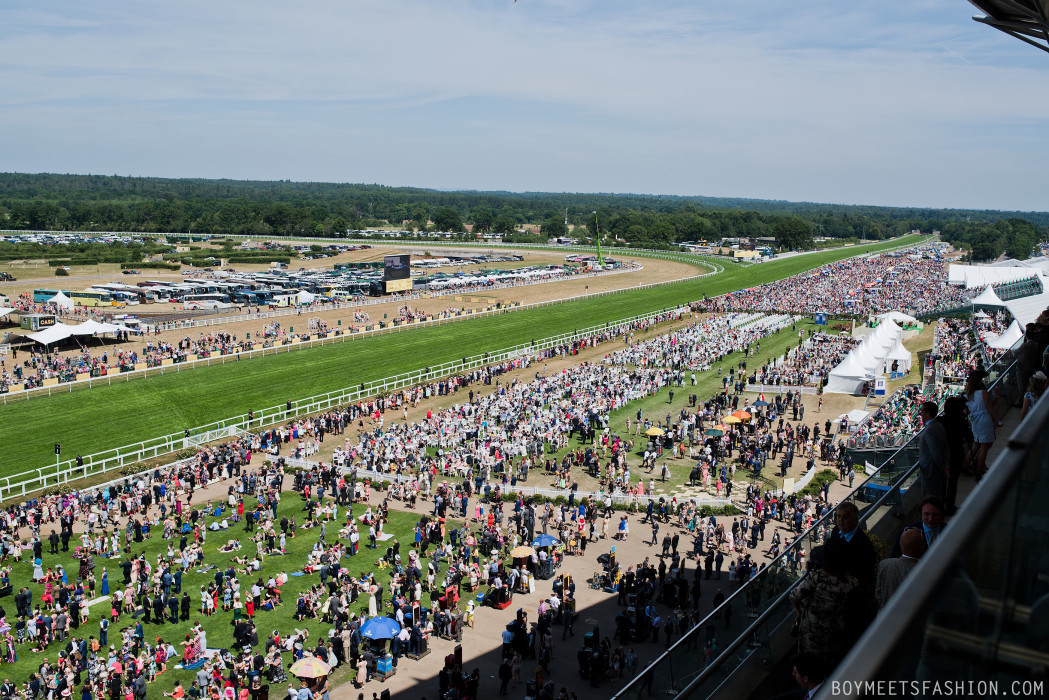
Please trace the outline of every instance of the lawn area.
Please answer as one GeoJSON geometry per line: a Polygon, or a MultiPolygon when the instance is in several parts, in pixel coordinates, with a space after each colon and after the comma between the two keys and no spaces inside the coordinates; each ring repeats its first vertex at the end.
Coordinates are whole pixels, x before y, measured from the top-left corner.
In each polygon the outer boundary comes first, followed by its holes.
{"type": "Polygon", "coordinates": [[[794,275],[826,263],[877,249],[900,246],[920,237],[910,237],[884,243],[776,260],[759,265],[726,267],[724,273],[669,285],[397,333],[179,373],[8,404],[0,409],[0,478],[54,463],[54,443],[62,443],[64,455],[87,454],[206,424],[219,419],[358,384],[367,381],[592,325],[602,320],[613,321],[642,313],[675,307],[697,299],[794,275]]]}
{"type": "MultiPolygon", "coordinates": [[[[200,613],[200,588],[214,581],[214,570],[203,574],[192,570],[182,576],[182,591],[189,593],[191,601],[190,620],[173,624],[168,622],[144,624],[145,639],[150,642],[159,637],[181,650],[180,643],[196,621],[202,622],[210,648],[232,648],[232,612],[223,612],[220,606],[210,618],[200,613]]],[[[295,620],[296,600],[300,592],[320,582],[317,573],[290,577],[282,592],[283,605],[271,611],[256,611],[255,620],[261,646],[274,629],[280,630],[282,637],[290,635],[296,628],[310,630],[308,645],[315,646],[317,641],[325,639],[331,626],[316,620],[295,620]]],[[[249,577],[239,572],[243,600],[256,578],[266,579],[282,571],[291,574],[301,569],[309,552],[317,541],[317,531],[299,529],[294,538],[287,538],[287,555],[266,557],[260,574],[249,577]]],[[[254,546],[241,523],[231,524],[230,530],[206,533],[205,563],[225,567],[233,556],[254,556],[254,546]],[[240,552],[227,554],[216,551],[232,539],[240,539],[244,546],[240,552]]],[[[376,550],[367,549],[366,527],[358,556],[343,558],[342,564],[354,577],[375,571],[389,601],[389,576],[375,568],[376,560],[394,540],[383,541],[376,550]]],[[[32,653],[30,643],[18,646],[18,662],[4,665],[4,675],[20,682],[37,670],[43,655],[55,660],[64,643],[56,641],[42,653],[32,653]]],[[[415,514],[391,510],[386,530],[401,543],[403,557],[412,548],[414,527],[420,518],[415,514]]],[[[79,538],[70,539],[70,552],[50,555],[47,540],[51,527],[42,528],[44,543],[43,563],[45,571],[62,565],[73,584],[80,562],[71,556],[79,538]]],[[[32,576],[32,553],[30,549],[23,554],[23,561],[12,566],[11,581],[15,592],[27,585],[33,592],[33,605],[39,604],[45,585],[28,583],[32,576]]],[[[177,679],[188,689],[194,680],[195,671],[173,669],[177,660],[168,664],[168,671],[158,676],[150,697],[160,697],[160,691],[170,692],[177,679]]],[[[107,570],[111,593],[122,585],[122,557],[95,559],[96,596],[100,595],[103,567],[107,570]]],[[[144,543],[132,545],[132,557],[144,553],[151,565],[156,566],[158,553],[166,552],[168,543],[159,527],[144,543]]],[[[101,618],[109,617],[110,603],[106,601],[92,604],[88,623],[71,632],[76,637],[99,637],[101,618]]],[[[287,491],[278,507],[278,516],[294,516],[301,522],[304,517],[303,500],[298,493],[287,491]]],[[[134,628],[137,621],[126,613],[108,629],[109,643],[119,647],[121,630],[126,627],[134,628]]],[[[339,528],[345,524],[345,508],[340,507],[339,518],[328,523],[326,540],[330,543],[336,540],[339,528]]],[[[338,668],[336,677],[342,682],[351,679],[354,673],[347,668],[338,668]]],[[[366,595],[351,609],[355,612],[367,611],[366,595]]],[[[15,607],[9,598],[7,604],[8,621],[13,623],[15,607]]],[[[291,652],[284,652],[285,668],[293,658],[291,652]]],[[[245,498],[245,508],[254,506],[258,501],[245,498]]],[[[270,691],[281,698],[284,688],[274,688],[270,691]]],[[[361,514],[364,507],[357,505],[354,514],[361,514]]],[[[217,519],[208,516],[208,524],[217,519]]]]}

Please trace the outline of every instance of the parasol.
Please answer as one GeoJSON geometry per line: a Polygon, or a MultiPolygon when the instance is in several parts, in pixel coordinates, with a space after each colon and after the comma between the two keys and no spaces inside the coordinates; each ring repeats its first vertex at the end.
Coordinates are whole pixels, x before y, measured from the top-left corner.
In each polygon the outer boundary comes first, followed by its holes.
{"type": "Polygon", "coordinates": [[[361,626],[361,635],[366,638],[371,639],[386,639],[394,637],[401,629],[400,625],[396,620],[383,616],[369,619],[361,626]]]}
{"type": "Polygon", "coordinates": [[[550,534],[542,533],[533,540],[532,545],[534,547],[544,547],[557,545],[559,542],[558,538],[550,534]]]}
{"type": "Polygon", "coordinates": [[[318,658],[311,656],[301,658],[297,661],[289,668],[289,672],[293,675],[302,678],[318,678],[328,675],[330,671],[330,666],[318,658]]]}

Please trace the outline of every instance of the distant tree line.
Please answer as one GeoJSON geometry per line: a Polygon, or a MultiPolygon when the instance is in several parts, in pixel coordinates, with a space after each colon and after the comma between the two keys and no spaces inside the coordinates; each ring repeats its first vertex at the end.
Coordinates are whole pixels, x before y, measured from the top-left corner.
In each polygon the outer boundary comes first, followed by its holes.
{"type": "Polygon", "coordinates": [[[668,247],[683,241],[715,240],[725,237],[773,237],[782,248],[810,248],[815,238],[879,240],[917,230],[941,230],[947,240],[972,249],[973,259],[987,259],[1005,252],[1018,257],[1046,237],[1049,213],[878,207],[746,199],[641,195],[446,191],[377,185],[300,182],[145,178],[113,176],[0,173],[0,228],[19,230],[53,230],[155,232],[273,236],[292,235],[334,237],[351,230],[391,225],[414,231],[463,231],[471,224],[473,233],[495,232],[527,241],[536,235],[518,232],[524,225],[539,226],[543,238],[568,234],[566,215],[573,237],[592,238],[599,234],[606,242],[645,247],[668,247]]]}

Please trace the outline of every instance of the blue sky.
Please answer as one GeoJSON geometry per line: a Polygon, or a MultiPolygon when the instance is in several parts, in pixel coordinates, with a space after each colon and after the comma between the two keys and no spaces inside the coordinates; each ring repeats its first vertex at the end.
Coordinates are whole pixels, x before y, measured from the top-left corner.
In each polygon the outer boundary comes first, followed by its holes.
{"type": "Polygon", "coordinates": [[[352,0],[300,2],[236,1],[37,2],[9,0],[0,5],[0,171],[365,182],[456,189],[664,193],[892,205],[1009,209],[1047,209],[1045,165],[1049,144],[1049,56],[970,19],[976,9],[963,0],[744,0],[733,2],[698,0],[352,0]]]}

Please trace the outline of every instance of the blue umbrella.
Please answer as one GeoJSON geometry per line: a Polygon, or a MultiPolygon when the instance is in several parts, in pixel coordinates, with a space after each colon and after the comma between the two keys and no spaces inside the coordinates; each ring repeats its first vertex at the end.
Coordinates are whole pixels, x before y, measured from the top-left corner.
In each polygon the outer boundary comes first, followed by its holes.
{"type": "Polygon", "coordinates": [[[400,632],[401,628],[399,623],[394,619],[383,616],[368,619],[363,625],[361,629],[361,633],[363,637],[371,639],[388,639],[393,637],[400,632]]]}
{"type": "Polygon", "coordinates": [[[532,545],[534,547],[540,547],[555,546],[560,541],[555,536],[544,533],[538,536],[533,540],[532,545]]]}

